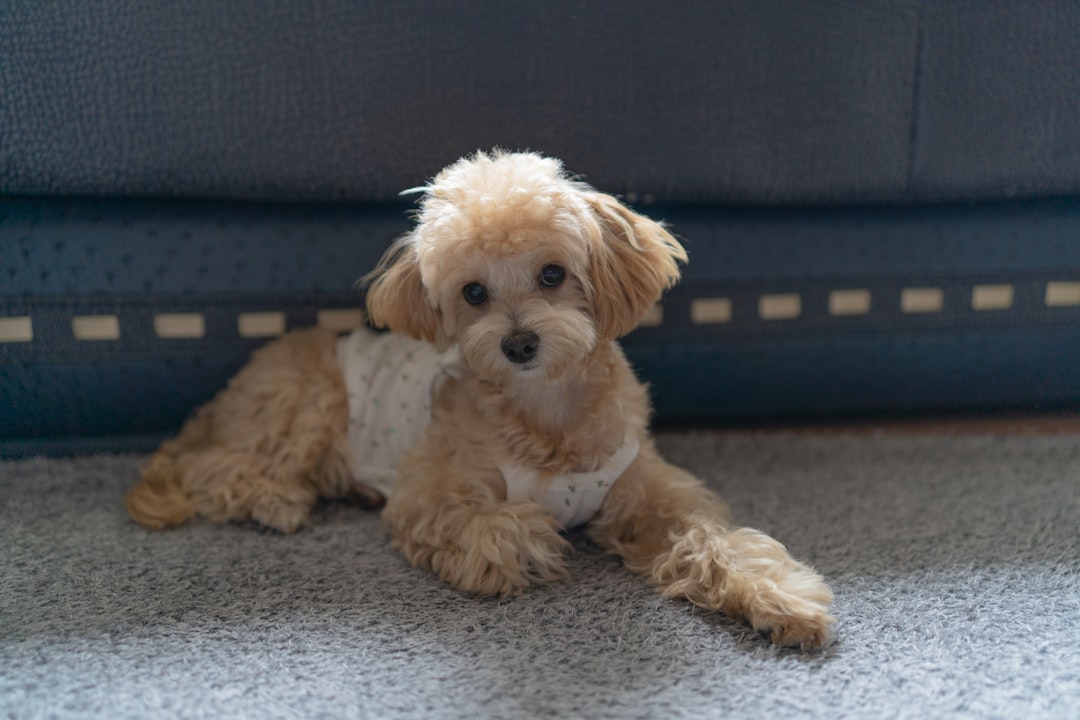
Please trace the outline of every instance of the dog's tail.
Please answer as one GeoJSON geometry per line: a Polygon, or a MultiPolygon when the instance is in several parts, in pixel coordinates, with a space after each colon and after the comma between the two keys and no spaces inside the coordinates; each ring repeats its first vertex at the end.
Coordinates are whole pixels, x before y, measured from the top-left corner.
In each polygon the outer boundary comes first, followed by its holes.
{"type": "Polygon", "coordinates": [[[175,455],[163,448],[152,456],[147,466],[143,469],[140,482],[127,493],[124,502],[127,511],[136,522],[148,529],[158,530],[180,525],[192,518],[195,513],[194,505],[181,486],[178,475],[175,455]]]}

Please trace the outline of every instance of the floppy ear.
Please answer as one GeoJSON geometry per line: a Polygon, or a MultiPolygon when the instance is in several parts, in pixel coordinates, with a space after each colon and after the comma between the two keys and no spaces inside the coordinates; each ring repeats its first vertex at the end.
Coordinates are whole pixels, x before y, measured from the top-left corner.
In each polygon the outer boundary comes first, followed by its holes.
{"type": "Polygon", "coordinates": [[[609,195],[588,191],[584,195],[596,222],[587,224],[590,246],[591,299],[599,332],[604,337],[615,339],[628,333],[636,327],[666,290],[675,284],[680,276],[679,262],[687,262],[686,250],[661,224],[634,212],[609,195]]]}
{"type": "Polygon", "coordinates": [[[405,235],[394,242],[373,271],[361,279],[361,286],[367,288],[365,306],[371,322],[377,327],[384,327],[420,340],[435,342],[438,328],[438,315],[428,299],[428,294],[422,283],[419,267],[411,235],[405,235]]]}

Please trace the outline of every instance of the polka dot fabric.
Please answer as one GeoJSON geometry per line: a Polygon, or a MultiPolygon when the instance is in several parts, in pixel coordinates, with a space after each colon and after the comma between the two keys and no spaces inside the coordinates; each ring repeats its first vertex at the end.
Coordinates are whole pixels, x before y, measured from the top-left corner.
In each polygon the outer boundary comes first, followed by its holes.
{"type": "Polygon", "coordinates": [[[372,486],[388,496],[395,478],[397,464],[405,452],[417,442],[430,421],[433,396],[441,380],[455,373],[459,355],[454,350],[441,355],[430,345],[393,333],[380,334],[361,328],[340,339],[337,351],[339,364],[344,374],[349,401],[348,439],[356,479],[372,486]]]}

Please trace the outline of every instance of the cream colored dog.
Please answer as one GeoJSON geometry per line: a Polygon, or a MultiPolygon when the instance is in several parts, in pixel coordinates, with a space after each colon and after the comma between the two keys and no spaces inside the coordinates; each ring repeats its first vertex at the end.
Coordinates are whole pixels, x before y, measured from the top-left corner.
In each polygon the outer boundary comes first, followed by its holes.
{"type": "Polygon", "coordinates": [[[341,339],[322,329],[293,332],[260,350],[229,385],[153,456],[126,503],[133,518],[150,529],[171,526],[198,515],[215,520],[249,520],[289,533],[301,527],[318,497],[359,497],[373,506],[387,498],[382,517],[408,561],[466,592],[517,595],[529,584],[566,578],[564,527],[586,523],[589,537],[668,595],[744,619],[778,643],[817,648],[831,637],[830,590],[817,573],[792,558],[781,544],[759,531],[729,525],[724,504],[699,481],[661,459],[648,432],[650,404],[618,344],[678,278],[685,251],[661,225],[628,209],[612,197],[568,178],[554,158],[497,152],[466,158],[445,169],[424,189],[415,229],[395,243],[368,279],[367,310],[373,323],[395,331],[387,335],[362,329],[341,339]]]}

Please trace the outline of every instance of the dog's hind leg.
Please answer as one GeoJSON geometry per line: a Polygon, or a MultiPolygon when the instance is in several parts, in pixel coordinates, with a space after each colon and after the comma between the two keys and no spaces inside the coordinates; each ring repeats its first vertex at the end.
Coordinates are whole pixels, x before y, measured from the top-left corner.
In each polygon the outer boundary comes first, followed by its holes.
{"type": "Polygon", "coordinates": [[[166,444],[152,457],[140,483],[128,496],[127,506],[133,517],[146,527],[157,528],[178,524],[196,514],[218,521],[251,519],[282,532],[293,532],[304,524],[319,494],[336,495],[345,481],[341,476],[325,477],[328,469],[344,467],[342,463],[327,455],[342,452],[348,412],[344,383],[336,363],[336,336],[327,330],[311,329],[290,333],[262,348],[213,401],[202,408],[176,440],[166,444]]]}
{"type": "Polygon", "coordinates": [[[185,494],[195,513],[212,521],[246,521],[250,519],[284,533],[293,533],[304,524],[317,498],[317,494],[313,483],[295,479],[291,474],[283,474],[281,467],[275,468],[273,458],[236,449],[217,446],[181,457],[177,464],[178,471],[185,480],[185,494]]]}
{"type": "Polygon", "coordinates": [[[649,442],[626,474],[612,488],[600,514],[590,526],[590,536],[600,545],[620,555],[630,569],[648,577],[666,597],[682,597],[701,607],[720,611],[749,622],[754,629],[768,632],[774,643],[812,648],[829,643],[834,618],[827,612],[833,595],[818,572],[794,559],[780,543],[760,531],[728,525],[724,503],[689,474],[664,462],[649,442]]]}
{"type": "Polygon", "coordinates": [[[209,441],[210,425],[208,406],[202,408],[185,423],[178,437],[164,443],[151,457],[142,470],[140,482],[129,491],[124,500],[125,507],[133,519],[148,529],[162,529],[182,524],[194,516],[195,507],[184,490],[178,472],[177,461],[182,455],[194,452],[209,441]]]}

